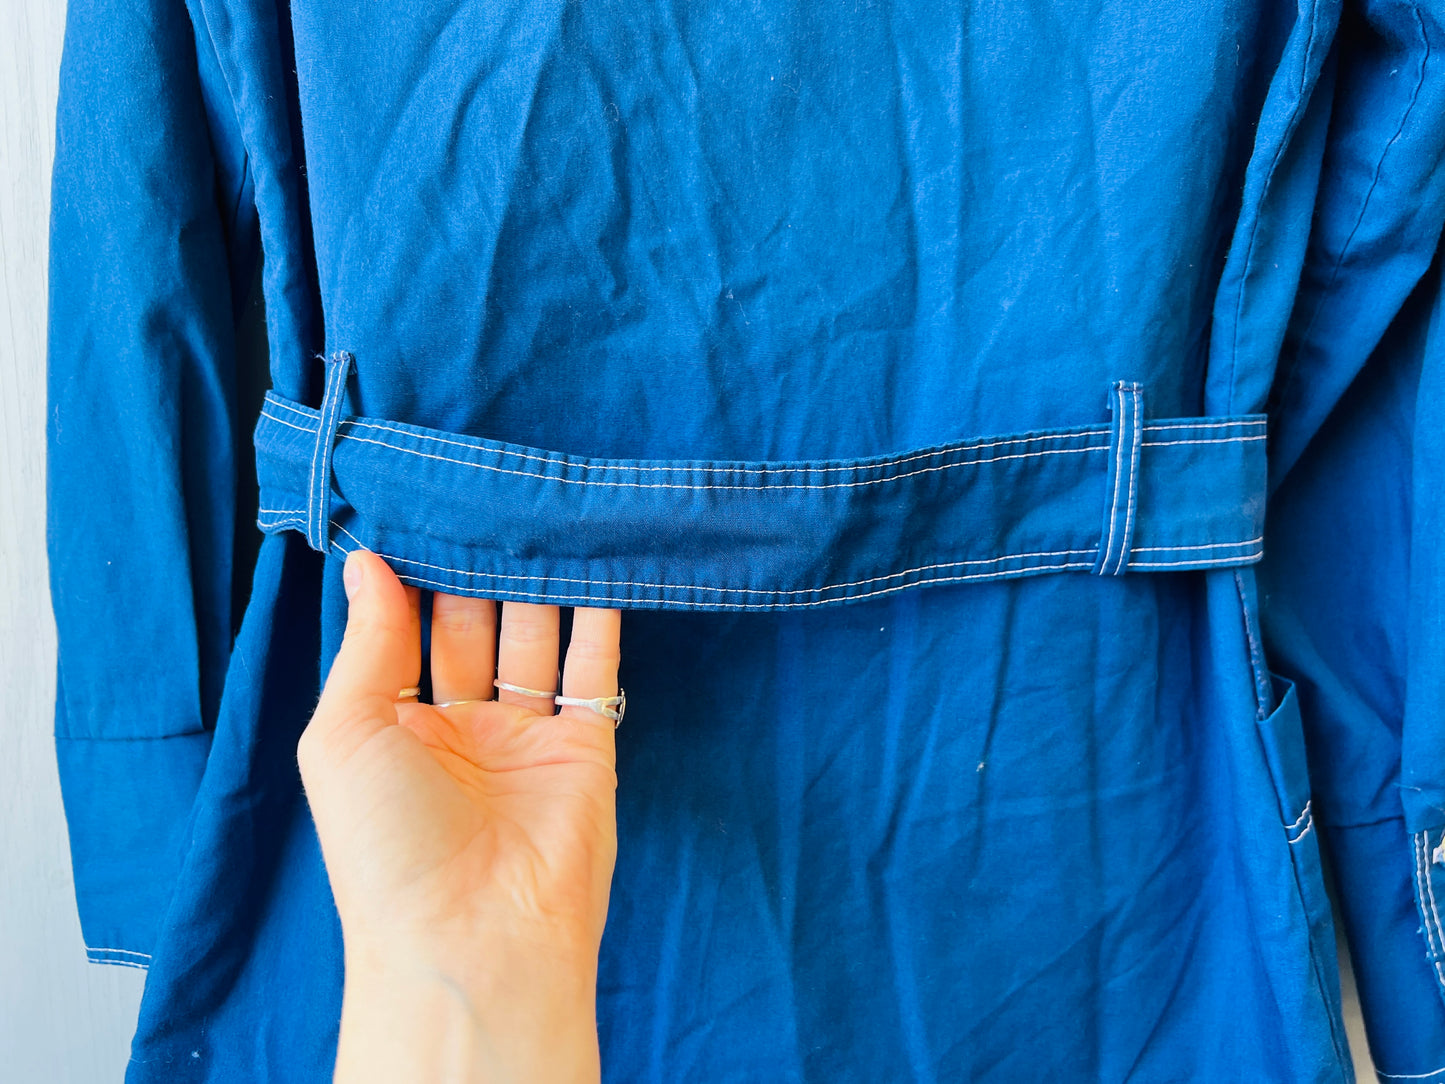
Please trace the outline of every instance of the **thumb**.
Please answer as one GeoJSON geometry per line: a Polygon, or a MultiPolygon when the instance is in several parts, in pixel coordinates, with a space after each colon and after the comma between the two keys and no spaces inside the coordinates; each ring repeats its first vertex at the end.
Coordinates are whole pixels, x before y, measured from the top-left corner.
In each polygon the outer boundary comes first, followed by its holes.
{"type": "Polygon", "coordinates": [[[421,663],[419,592],[402,584],[381,557],[360,548],[347,555],[344,578],[349,601],[348,619],[344,637],[331,667],[318,706],[302,738],[302,755],[309,744],[328,759],[344,759],[378,730],[397,724],[396,700],[401,689],[418,684],[421,663]]]}

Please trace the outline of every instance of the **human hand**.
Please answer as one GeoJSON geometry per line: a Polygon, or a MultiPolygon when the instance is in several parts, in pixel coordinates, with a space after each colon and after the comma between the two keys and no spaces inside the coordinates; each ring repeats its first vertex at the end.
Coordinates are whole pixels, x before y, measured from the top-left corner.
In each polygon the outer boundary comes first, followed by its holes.
{"type": "MultiPolygon", "coordinates": [[[[342,924],[347,965],[336,1080],[449,1079],[581,1080],[597,1078],[594,983],[616,851],[614,726],[611,720],[584,707],[564,707],[504,690],[492,702],[493,678],[532,689],[553,689],[560,640],[557,608],[509,602],[502,607],[499,643],[494,602],[437,594],[432,605],[431,674],[435,701],[481,700],[443,708],[396,699],[399,691],[420,683],[420,593],[401,584],[381,557],[357,550],[346,563],[350,607],[347,630],[316,710],[298,745],[298,760],[342,924]]],[[[590,698],[616,694],[620,613],[578,608],[563,674],[563,694],[590,698]]]]}

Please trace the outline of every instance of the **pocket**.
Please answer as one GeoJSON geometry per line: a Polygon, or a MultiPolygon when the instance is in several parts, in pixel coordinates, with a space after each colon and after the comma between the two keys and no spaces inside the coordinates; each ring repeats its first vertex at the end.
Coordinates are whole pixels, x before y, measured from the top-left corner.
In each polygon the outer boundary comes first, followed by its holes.
{"type": "Polygon", "coordinates": [[[1421,924],[1420,929],[1426,943],[1426,955],[1436,979],[1437,992],[1445,999],[1445,924],[1442,920],[1441,904],[1445,896],[1445,830],[1438,835],[1428,829],[1411,835],[1414,865],[1414,893],[1421,924]]]}
{"type": "Polygon", "coordinates": [[[1258,723],[1262,743],[1279,804],[1280,817],[1291,845],[1299,844],[1313,829],[1313,811],[1302,719],[1299,709],[1295,682],[1270,670],[1274,708],[1258,723]]]}
{"type": "Polygon", "coordinates": [[[1256,724],[1278,802],[1281,832],[1289,852],[1297,890],[1308,926],[1309,953],[1316,983],[1329,1011],[1335,1049],[1342,1062],[1349,1064],[1349,1053],[1343,1033],[1340,983],[1335,932],[1330,901],[1326,887],[1310,784],[1303,724],[1295,682],[1269,670],[1275,707],[1256,724]]]}

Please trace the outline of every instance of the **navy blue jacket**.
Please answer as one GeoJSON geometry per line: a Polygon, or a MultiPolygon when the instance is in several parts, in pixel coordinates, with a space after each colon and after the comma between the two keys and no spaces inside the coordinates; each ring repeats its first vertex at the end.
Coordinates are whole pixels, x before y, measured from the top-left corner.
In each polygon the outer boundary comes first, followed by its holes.
{"type": "Polygon", "coordinates": [[[92,961],[148,968],[129,1082],[329,1080],[343,983],[340,933],[294,751],[345,624],[341,555],[363,545],[427,591],[625,608],[618,862],[598,979],[603,1075],[611,1081],[1347,1081],[1327,865],[1355,961],[1371,1045],[1384,1079],[1445,1080],[1445,422],[1445,301],[1438,258],[1445,212],[1445,6],[1438,0],[1038,0],[949,4],[931,0],[478,0],[388,5],[210,0],[71,0],[61,75],[51,228],[48,542],[60,648],[56,740],[83,932],[92,961]],[[243,363],[257,278],[270,368],[258,387],[243,363]]]}

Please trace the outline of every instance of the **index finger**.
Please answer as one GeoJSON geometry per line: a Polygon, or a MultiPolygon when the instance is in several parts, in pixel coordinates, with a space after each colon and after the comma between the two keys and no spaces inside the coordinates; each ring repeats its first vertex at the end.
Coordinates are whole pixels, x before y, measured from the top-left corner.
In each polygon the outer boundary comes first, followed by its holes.
{"type": "Polygon", "coordinates": [[[394,702],[403,689],[417,684],[420,674],[420,602],[418,589],[402,584],[385,560],[373,553],[359,549],[348,556],[346,571],[358,581],[348,605],[348,617],[344,637],[328,674],[317,711],[328,715],[347,705],[378,696],[394,702]]]}

